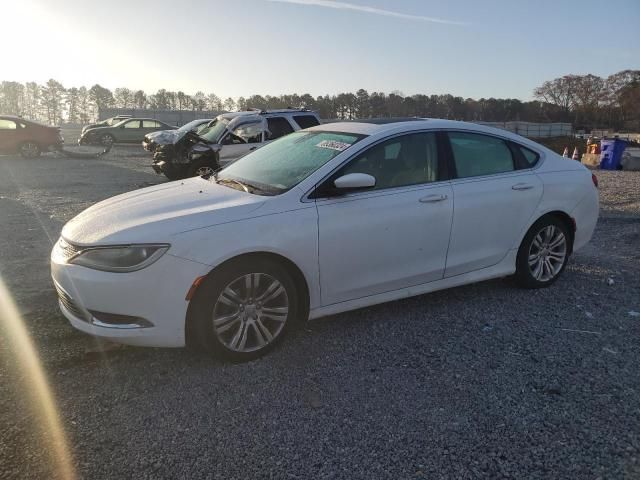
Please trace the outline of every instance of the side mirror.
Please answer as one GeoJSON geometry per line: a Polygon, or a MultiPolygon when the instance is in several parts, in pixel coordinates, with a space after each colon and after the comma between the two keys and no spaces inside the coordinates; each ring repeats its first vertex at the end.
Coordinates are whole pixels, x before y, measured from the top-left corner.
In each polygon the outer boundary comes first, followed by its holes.
{"type": "Polygon", "coordinates": [[[346,191],[364,189],[374,187],[376,184],[376,179],[372,175],[361,173],[350,173],[342,176],[334,180],[334,187],[340,191],[346,191]]]}

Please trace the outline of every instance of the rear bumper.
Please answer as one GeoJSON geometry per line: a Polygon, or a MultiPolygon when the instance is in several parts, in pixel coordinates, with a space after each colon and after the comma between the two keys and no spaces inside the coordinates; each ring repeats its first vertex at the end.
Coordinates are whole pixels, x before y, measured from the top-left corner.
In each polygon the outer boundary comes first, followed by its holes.
{"type": "Polygon", "coordinates": [[[599,212],[599,200],[597,191],[594,187],[592,192],[588,193],[578,204],[569,215],[576,221],[576,228],[574,240],[573,250],[576,251],[587,244],[592,237],[598,220],[599,212]]]}

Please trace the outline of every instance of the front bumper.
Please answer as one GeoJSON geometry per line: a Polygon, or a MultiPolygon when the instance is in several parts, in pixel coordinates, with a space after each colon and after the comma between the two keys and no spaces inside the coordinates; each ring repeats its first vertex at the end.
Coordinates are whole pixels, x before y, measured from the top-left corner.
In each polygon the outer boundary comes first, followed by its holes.
{"type": "Polygon", "coordinates": [[[166,347],[181,347],[185,345],[185,321],[188,304],[185,297],[194,280],[206,273],[207,266],[173,256],[168,253],[145,269],[128,273],[115,273],[99,271],[84,267],[51,260],[51,275],[59,297],[59,305],[62,312],[75,328],[89,334],[119,343],[141,346],[166,347]],[[112,323],[113,318],[132,320],[112,323]]]}

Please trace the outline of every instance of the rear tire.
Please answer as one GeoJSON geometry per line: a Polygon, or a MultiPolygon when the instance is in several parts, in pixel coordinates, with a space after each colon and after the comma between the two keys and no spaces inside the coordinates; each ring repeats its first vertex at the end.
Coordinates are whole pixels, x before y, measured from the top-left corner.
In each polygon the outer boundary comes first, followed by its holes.
{"type": "Polygon", "coordinates": [[[191,321],[196,342],[215,357],[236,362],[248,361],[259,357],[271,351],[291,329],[300,316],[300,308],[299,293],[291,276],[283,266],[269,259],[257,257],[250,257],[229,262],[213,272],[199,287],[193,300],[191,321]]]}
{"type": "Polygon", "coordinates": [[[21,144],[19,148],[20,155],[24,158],[36,158],[40,156],[41,150],[40,146],[36,142],[28,141],[21,144]]]}
{"type": "Polygon", "coordinates": [[[564,270],[570,255],[572,238],[564,222],[551,214],[540,219],[529,229],[522,242],[517,255],[515,280],[520,287],[532,289],[547,287],[554,283],[564,270]]]}

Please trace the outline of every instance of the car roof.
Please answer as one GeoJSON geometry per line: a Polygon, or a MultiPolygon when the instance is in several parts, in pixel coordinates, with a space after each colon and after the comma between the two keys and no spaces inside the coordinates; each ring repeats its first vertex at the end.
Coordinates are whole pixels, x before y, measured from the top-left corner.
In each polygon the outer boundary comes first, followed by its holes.
{"type": "Polygon", "coordinates": [[[388,118],[386,119],[366,119],[351,121],[343,121],[323,124],[309,128],[307,131],[327,131],[349,133],[372,136],[377,135],[384,136],[390,134],[415,131],[427,129],[432,130],[444,129],[449,130],[466,130],[473,132],[490,134],[510,139],[524,145],[535,146],[540,149],[541,145],[510,131],[469,122],[428,118],[388,118]]]}
{"type": "Polygon", "coordinates": [[[162,123],[166,123],[161,120],[155,119],[156,118],[138,117],[132,117],[128,118],[123,118],[122,121],[127,120],[145,120],[156,121],[162,123]]]}
{"type": "Polygon", "coordinates": [[[43,127],[52,128],[51,126],[41,122],[24,118],[19,116],[13,115],[0,115],[0,119],[13,120],[11,121],[21,122],[27,124],[43,127]]]}
{"type": "Polygon", "coordinates": [[[291,115],[295,114],[308,115],[318,116],[317,112],[309,110],[303,109],[290,109],[268,110],[263,110],[256,109],[252,110],[243,111],[235,112],[231,112],[225,113],[218,115],[218,118],[223,118],[229,120],[241,116],[253,115],[266,116],[274,115],[281,116],[291,115]]]}

